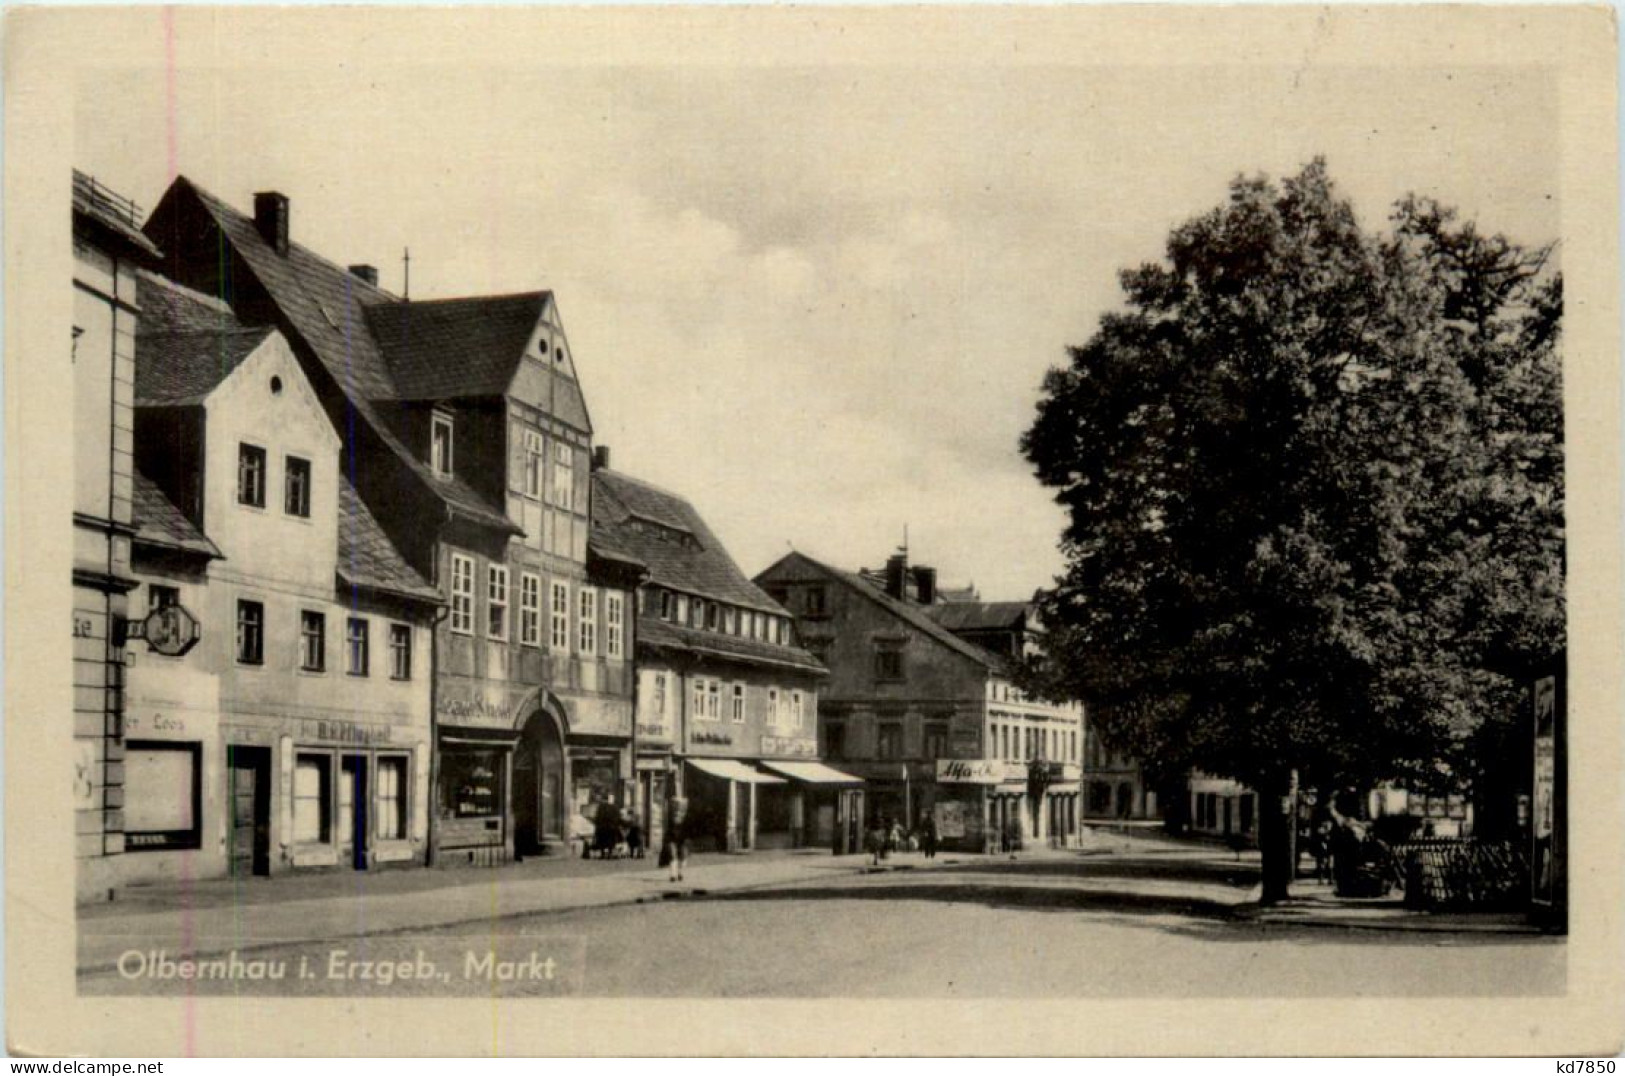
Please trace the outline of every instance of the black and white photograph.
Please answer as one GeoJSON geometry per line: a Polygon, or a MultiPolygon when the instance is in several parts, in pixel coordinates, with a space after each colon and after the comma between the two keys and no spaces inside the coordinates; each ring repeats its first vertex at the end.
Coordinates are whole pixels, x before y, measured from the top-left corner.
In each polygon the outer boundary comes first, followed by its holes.
{"type": "Polygon", "coordinates": [[[1146,8],[94,8],[10,13],[7,136],[49,143],[23,180],[8,162],[7,308],[42,297],[7,344],[8,1031],[13,1052],[182,1056],[324,1054],[1544,1053],[1620,1049],[1619,364],[1613,23],[1606,8],[1146,8]],[[766,1001],[807,1016],[733,1029],[766,1001]],[[249,1032],[281,1011],[307,1013],[272,1040],[249,1032]]]}

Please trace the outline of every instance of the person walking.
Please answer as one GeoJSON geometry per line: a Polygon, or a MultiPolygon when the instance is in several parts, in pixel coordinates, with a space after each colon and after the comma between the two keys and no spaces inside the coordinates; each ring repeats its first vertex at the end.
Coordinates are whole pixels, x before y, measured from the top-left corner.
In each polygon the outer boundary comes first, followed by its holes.
{"type": "Polygon", "coordinates": [[[933,811],[926,811],[922,817],[919,830],[922,850],[927,860],[935,859],[938,841],[938,832],[933,811]]]}
{"type": "Polygon", "coordinates": [[[669,880],[675,882],[682,882],[689,851],[689,824],[686,800],[673,799],[668,816],[660,858],[660,865],[669,868],[669,880]]]}

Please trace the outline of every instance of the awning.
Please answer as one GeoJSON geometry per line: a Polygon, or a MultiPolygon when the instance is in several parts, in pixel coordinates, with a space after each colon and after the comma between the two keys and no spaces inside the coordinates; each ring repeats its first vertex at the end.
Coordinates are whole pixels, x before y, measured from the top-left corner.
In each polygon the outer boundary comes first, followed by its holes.
{"type": "Polygon", "coordinates": [[[792,762],[763,760],[762,765],[776,772],[804,783],[822,785],[860,785],[864,783],[862,778],[838,770],[818,762],[792,762]]]}
{"type": "Polygon", "coordinates": [[[752,784],[780,784],[785,783],[783,779],[762,772],[735,760],[728,759],[686,758],[687,762],[703,772],[718,778],[752,784]]]}

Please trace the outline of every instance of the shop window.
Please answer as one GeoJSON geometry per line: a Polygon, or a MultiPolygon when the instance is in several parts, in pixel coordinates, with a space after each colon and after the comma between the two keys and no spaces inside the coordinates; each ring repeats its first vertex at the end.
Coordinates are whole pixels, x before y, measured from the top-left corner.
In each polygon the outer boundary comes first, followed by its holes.
{"type": "Polygon", "coordinates": [[[541,611],[540,606],[541,581],[539,577],[530,573],[521,573],[521,604],[520,641],[522,645],[537,647],[541,645],[540,630],[541,611]]]}
{"type": "Polygon", "coordinates": [[[877,732],[877,757],[882,760],[897,760],[903,758],[903,726],[899,723],[887,723],[879,726],[877,732]]]}
{"type": "Polygon", "coordinates": [[[237,604],[236,635],[236,659],[240,664],[263,665],[263,644],[264,610],[262,602],[239,600],[237,604]]]}
{"type": "Polygon", "coordinates": [[[294,776],[294,838],[297,843],[331,843],[332,827],[332,757],[324,754],[299,754],[297,758],[294,776]]]}
{"type": "Polygon", "coordinates": [[[267,455],[265,449],[248,443],[239,443],[238,489],[238,503],[250,507],[265,508],[265,498],[267,455]]]}
{"type": "Polygon", "coordinates": [[[407,759],[399,756],[383,756],[378,759],[376,770],[376,801],[374,822],[376,835],[379,840],[402,840],[406,838],[408,809],[407,792],[407,759]]]}
{"type": "Polygon", "coordinates": [[[390,625],[391,679],[404,681],[411,679],[412,655],[411,626],[397,623],[390,625]]]}
{"type": "Polygon", "coordinates": [[[441,759],[441,805],[443,813],[456,818],[487,817],[499,814],[502,800],[501,777],[503,766],[502,754],[496,750],[460,749],[443,752],[441,759]]]}
{"type": "Polygon", "coordinates": [[[579,592],[578,638],[579,652],[584,656],[594,656],[597,652],[597,588],[583,586],[579,592]]]}
{"type": "Polygon", "coordinates": [[[927,760],[935,760],[949,757],[948,750],[949,731],[947,725],[942,723],[927,723],[923,729],[922,757],[927,760]]]}
{"type": "Polygon", "coordinates": [[[494,640],[505,641],[508,637],[508,601],[509,575],[506,567],[491,564],[488,568],[487,619],[487,636],[494,640]]]}
{"type": "Polygon", "coordinates": [[[303,518],[309,518],[311,509],[311,466],[309,461],[298,457],[288,456],[285,462],[285,485],[284,510],[287,515],[303,518]]]}
{"type": "Polygon", "coordinates": [[[1243,795],[1239,801],[1239,828],[1241,833],[1251,833],[1254,824],[1255,801],[1253,795],[1243,795]]]}
{"type": "Polygon", "coordinates": [[[124,803],[125,847],[129,851],[176,849],[198,849],[201,845],[201,744],[130,741],[126,744],[124,760],[124,803]]]}
{"type": "Polygon", "coordinates": [[[319,612],[301,611],[300,645],[300,663],[302,671],[319,673],[325,670],[325,615],[319,612]]]}
{"type": "Polygon", "coordinates": [[[451,556],[451,588],[450,631],[460,634],[474,634],[474,563],[473,558],[454,552],[451,556]]]}
{"type": "Polygon", "coordinates": [[[732,719],[734,723],[744,723],[746,719],[746,686],[742,683],[735,683],[732,687],[732,719]]]}
{"type": "Polygon", "coordinates": [[[369,675],[369,626],[366,620],[359,618],[349,618],[347,622],[346,638],[347,642],[347,673],[352,676],[364,677],[369,675]]]}
{"type": "Polygon", "coordinates": [[[615,660],[624,656],[624,595],[618,592],[606,592],[605,597],[605,650],[608,657],[615,660]]]}
{"type": "Polygon", "coordinates": [[[559,653],[567,653],[569,646],[569,588],[567,582],[555,580],[551,585],[550,624],[550,648],[559,653]]]}

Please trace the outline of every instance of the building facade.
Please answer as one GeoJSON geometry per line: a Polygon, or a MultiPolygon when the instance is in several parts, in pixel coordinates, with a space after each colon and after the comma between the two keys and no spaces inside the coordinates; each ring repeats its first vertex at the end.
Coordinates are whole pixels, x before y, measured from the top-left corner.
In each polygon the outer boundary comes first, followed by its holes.
{"type": "Polygon", "coordinates": [[[337,266],[292,240],[291,201],[275,191],[255,195],[253,215],[245,214],[180,177],[148,220],[147,235],[166,247],[165,271],[172,279],[226,301],[243,324],[279,328],[342,438],[342,463],[359,496],[406,561],[439,591],[448,608],[432,640],[434,738],[430,856],[439,864],[488,864],[565,847],[582,807],[599,800],[627,805],[632,794],[632,666],[627,622],[639,566],[592,550],[589,535],[591,422],[556,303],[549,292],[410,303],[381,289],[370,265],[337,266]]]}
{"type": "Polygon", "coordinates": [[[73,723],[76,890],[80,899],[106,895],[117,883],[116,859],[124,852],[124,683],[123,644],[131,589],[133,384],[135,334],[141,317],[136,271],[157,261],[158,250],[141,232],[137,207],[75,170],[72,197],[74,264],[74,287],[71,356],[74,398],[73,602],[72,610],[74,718],[73,723]]]}
{"type": "Polygon", "coordinates": [[[832,764],[866,779],[869,820],[895,820],[911,830],[929,813],[945,847],[984,852],[1022,844],[1076,842],[1081,818],[1079,778],[1084,720],[1082,706],[1030,700],[1014,685],[1009,657],[1031,643],[1028,616],[1022,603],[988,603],[987,608],[952,611],[937,589],[933,569],[909,566],[902,555],[892,557],[883,573],[848,573],[799,553],[790,553],[756,577],[756,582],[794,614],[804,643],[832,673],[819,710],[822,754],[832,764]],[[952,624],[978,640],[972,643],[946,626],[952,624]],[[1001,620],[1013,608],[1022,615],[1001,620]]]}
{"type": "Polygon", "coordinates": [[[429,757],[430,635],[439,595],[399,557],[340,469],[340,440],[281,332],[240,324],[224,304],[153,275],[142,275],[140,292],[146,314],[136,345],[134,602],[144,614],[143,630],[129,640],[126,736],[126,850],[120,876],[129,883],[272,874],[303,868],[371,869],[426,860],[429,757]]]}
{"type": "Polygon", "coordinates": [[[646,566],[646,578],[637,595],[637,726],[638,806],[646,833],[658,844],[672,799],[685,799],[696,847],[735,852],[777,847],[839,847],[852,819],[861,815],[861,780],[819,762],[817,734],[820,683],[826,674],[820,663],[798,643],[789,613],[745,576],[687,499],[605,467],[594,471],[594,532],[602,546],[646,566]]]}

